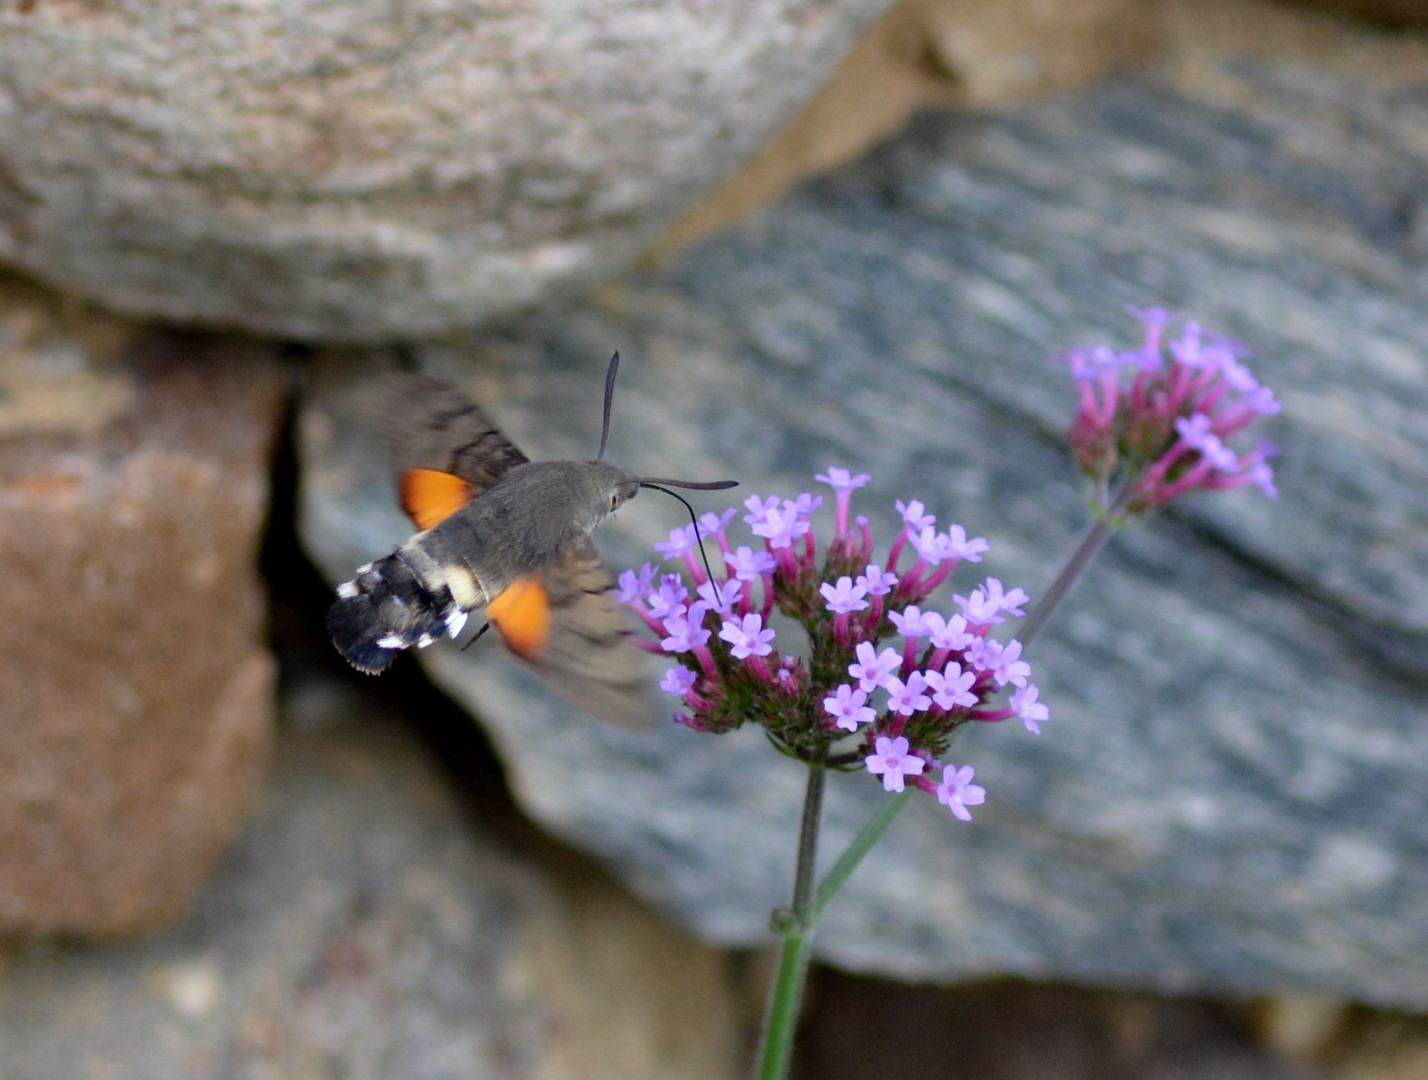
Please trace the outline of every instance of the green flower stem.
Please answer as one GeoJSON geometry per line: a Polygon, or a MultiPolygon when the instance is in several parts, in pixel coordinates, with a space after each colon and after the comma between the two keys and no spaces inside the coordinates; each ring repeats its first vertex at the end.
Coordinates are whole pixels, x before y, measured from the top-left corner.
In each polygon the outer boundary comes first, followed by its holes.
{"type": "Polygon", "coordinates": [[[812,934],[811,930],[792,930],[785,932],[777,977],[772,990],[766,1018],[758,1076],[760,1080],[785,1080],[790,1066],[798,1014],[809,963],[812,934]]]}
{"type": "Polygon", "coordinates": [[[1039,602],[1017,629],[1016,637],[1026,648],[1042,628],[1056,609],[1069,593],[1116,527],[1114,523],[1099,517],[1088,527],[1039,602]]]}
{"type": "Polygon", "coordinates": [[[810,762],[801,826],[792,907],[774,919],[775,929],[783,938],[779,967],[767,1010],[758,1073],[760,1080],[782,1080],[788,1075],[801,1002],[809,965],[811,944],[817,918],[813,903],[818,839],[827,771],[822,761],[810,762]]]}
{"type": "Polygon", "coordinates": [[[823,800],[828,771],[820,759],[810,764],[801,824],[796,873],[791,912],[793,921],[811,932],[813,913],[812,905],[823,800]]]}
{"type": "Polygon", "coordinates": [[[815,921],[859,865],[866,854],[880,838],[912,796],[914,788],[907,788],[901,793],[884,801],[877,813],[869,820],[818,885],[813,908],[815,921]]]}
{"type": "Polygon", "coordinates": [[[775,925],[783,938],[779,967],[769,1002],[760,1059],[759,1080],[783,1080],[788,1075],[798,1015],[811,957],[812,939],[821,913],[897,816],[912,794],[912,788],[886,801],[853,840],[815,890],[813,886],[823,793],[828,772],[820,764],[811,765],[800,838],[793,906],[775,925]]]}

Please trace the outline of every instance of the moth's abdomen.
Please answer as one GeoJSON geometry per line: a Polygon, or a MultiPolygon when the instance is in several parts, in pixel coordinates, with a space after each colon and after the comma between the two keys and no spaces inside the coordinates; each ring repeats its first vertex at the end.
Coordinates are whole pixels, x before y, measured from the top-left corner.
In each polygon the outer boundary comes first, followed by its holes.
{"type": "Polygon", "coordinates": [[[327,626],[337,649],[356,669],[373,675],[386,669],[399,651],[412,647],[427,647],[444,634],[458,636],[466,621],[466,611],[454,599],[448,582],[415,540],[389,557],[359,568],[354,579],[337,587],[338,598],[328,613],[327,626]]]}

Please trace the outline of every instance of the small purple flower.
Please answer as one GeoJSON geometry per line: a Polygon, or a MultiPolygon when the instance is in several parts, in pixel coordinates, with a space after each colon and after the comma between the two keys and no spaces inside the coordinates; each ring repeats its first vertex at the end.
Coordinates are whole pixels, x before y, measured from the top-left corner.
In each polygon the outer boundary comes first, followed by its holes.
{"type": "Polygon", "coordinates": [[[1009,702],[1010,707],[1023,721],[1028,731],[1034,734],[1040,734],[1039,722],[1049,719],[1049,707],[1036,701],[1039,691],[1035,685],[1027,684],[1018,688],[1011,696],[1009,702]]]}
{"type": "Polygon", "coordinates": [[[771,549],[776,550],[791,547],[793,541],[809,531],[810,525],[801,515],[796,505],[790,502],[781,507],[766,509],[762,521],[751,526],[751,531],[756,535],[766,538],[771,549]]]}
{"type": "Polygon", "coordinates": [[[970,691],[976,681],[976,673],[972,671],[963,671],[960,664],[955,661],[949,661],[943,672],[929,671],[924,675],[927,686],[934,691],[933,700],[938,707],[949,711],[957,707],[971,708],[978,703],[978,697],[970,691]]]}
{"type": "Polygon", "coordinates": [[[979,672],[989,673],[997,667],[1001,661],[1002,647],[998,641],[984,637],[975,637],[964,653],[964,659],[971,668],[979,672]]]}
{"type": "Polygon", "coordinates": [[[945,620],[938,612],[928,612],[925,617],[930,642],[935,649],[953,651],[961,651],[969,647],[975,635],[969,633],[967,619],[960,614],[952,616],[950,620],[945,620]]]}
{"type": "Polygon", "coordinates": [[[767,513],[772,509],[778,509],[782,503],[782,499],[777,496],[770,496],[761,499],[758,495],[752,495],[745,499],[743,504],[749,512],[743,518],[744,522],[752,527],[763,523],[766,519],[767,513]]]}
{"type": "Polygon", "coordinates": [[[699,520],[702,536],[718,539],[723,537],[727,527],[737,512],[737,508],[729,508],[721,515],[710,512],[700,516],[699,520]]]}
{"type": "Polygon", "coordinates": [[[925,711],[932,706],[932,698],[923,692],[928,685],[921,672],[911,672],[906,682],[890,674],[882,684],[889,694],[888,710],[905,717],[917,712],[925,711]]]}
{"type": "Polygon", "coordinates": [[[651,615],[657,619],[666,619],[684,613],[686,606],[684,602],[690,596],[680,577],[674,574],[667,574],[661,580],[661,585],[648,597],[648,605],[651,615]]]}
{"type": "Polygon", "coordinates": [[[869,605],[863,598],[867,590],[863,585],[855,585],[849,576],[844,575],[839,578],[836,584],[823,583],[820,587],[820,592],[826,603],[826,608],[836,614],[842,614],[867,609],[869,605]]]}
{"type": "Polygon", "coordinates": [[[733,577],[741,581],[751,582],[759,579],[762,574],[771,573],[777,565],[773,557],[766,551],[755,551],[747,546],[740,546],[734,552],[725,554],[724,558],[733,577]]]}
{"type": "Polygon", "coordinates": [[[888,616],[900,634],[909,639],[918,639],[926,636],[931,633],[932,627],[928,618],[936,613],[924,614],[917,605],[910,605],[902,612],[889,612],[888,616]]]}
{"type": "Polygon", "coordinates": [[[902,518],[909,535],[916,534],[926,529],[930,529],[935,523],[935,516],[925,514],[925,506],[920,500],[915,500],[905,503],[901,500],[896,500],[895,506],[902,518]]]}
{"type": "Polygon", "coordinates": [[[1189,447],[1199,452],[1206,461],[1216,470],[1222,472],[1232,472],[1238,467],[1238,456],[1224,444],[1218,436],[1211,432],[1211,419],[1201,413],[1191,417],[1177,419],[1174,426],[1177,432],[1189,447]]]}
{"type": "Polygon", "coordinates": [[[1031,673],[1030,665],[1019,658],[1022,651],[1022,643],[1014,639],[995,650],[995,656],[989,656],[990,663],[986,670],[990,671],[996,683],[1000,687],[1010,683],[1019,687],[1025,685],[1031,673]]]}
{"type": "Polygon", "coordinates": [[[732,613],[733,607],[741,598],[744,582],[736,579],[719,583],[707,581],[697,587],[697,594],[704,603],[706,609],[725,617],[732,613]]]}
{"type": "Polygon", "coordinates": [[[979,587],[968,597],[953,595],[954,602],[958,604],[969,624],[980,627],[1005,621],[1000,614],[1000,605],[989,597],[984,589],[979,587]]]}
{"type": "Polygon", "coordinates": [[[854,476],[848,469],[839,467],[830,467],[826,474],[815,475],[815,480],[829,485],[834,488],[835,493],[848,492],[866,485],[870,478],[869,474],[861,473],[854,476]]]}
{"type": "Polygon", "coordinates": [[[1004,587],[999,579],[990,576],[982,587],[990,603],[995,604],[1002,612],[1020,617],[1024,615],[1021,605],[1028,603],[1030,598],[1021,588],[1015,588],[1008,593],[1004,591],[1004,587]]]}
{"type": "Polygon", "coordinates": [[[862,690],[843,683],[836,689],[833,695],[823,699],[824,711],[835,718],[835,726],[851,732],[857,730],[858,725],[872,722],[876,716],[875,710],[866,706],[868,694],[862,690]]]}
{"type": "Polygon", "coordinates": [[[649,592],[657,570],[651,563],[645,562],[638,573],[632,570],[627,570],[621,573],[618,580],[619,587],[614,595],[618,602],[628,605],[633,605],[644,598],[649,592]]]}
{"type": "Polygon", "coordinates": [[[972,783],[974,768],[969,765],[959,769],[952,765],[944,766],[942,782],[937,786],[936,792],[939,802],[947,806],[953,815],[963,821],[970,822],[972,817],[968,807],[984,803],[986,792],[982,786],[972,783]]]}
{"type": "Polygon", "coordinates": [[[683,697],[694,687],[696,680],[696,674],[685,666],[680,664],[669,668],[659,685],[661,689],[677,697],[683,697]]]}
{"type": "Polygon", "coordinates": [[[794,500],[785,500],[784,505],[785,509],[793,509],[801,517],[806,519],[823,504],[823,496],[805,492],[799,494],[794,500]]]}
{"type": "Polygon", "coordinates": [[[663,555],[668,561],[683,557],[695,547],[698,541],[695,526],[692,524],[670,530],[668,541],[655,544],[654,550],[663,555]]]}
{"type": "Polygon", "coordinates": [[[926,764],[923,758],[909,753],[910,748],[907,738],[900,736],[893,738],[880,736],[875,739],[874,752],[865,758],[865,766],[870,773],[882,776],[884,789],[891,792],[902,792],[904,788],[904,777],[921,775],[926,764]]]}
{"type": "Polygon", "coordinates": [[[1188,320],[1182,328],[1181,336],[1168,344],[1169,350],[1175,361],[1189,368],[1196,369],[1212,366],[1215,358],[1213,353],[1207,355],[1202,350],[1200,323],[1188,320]]]}
{"type": "Polygon", "coordinates": [[[885,572],[878,564],[869,564],[862,575],[856,579],[856,583],[864,589],[867,595],[874,596],[884,596],[891,592],[898,582],[897,575],[885,572]]]}
{"type": "Polygon", "coordinates": [[[1258,486],[1271,499],[1277,498],[1277,491],[1273,482],[1273,470],[1265,459],[1275,453],[1274,449],[1265,444],[1248,454],[1247,470],[1245,474],[1248,481],[1258,486]]]}
{"type": "Polygon", "coordinates": [[[1259,388],[1259,383],[1248,369],[1237,359],[1232,351],[1222,346],[1219,361],[1219,368],[1227,383],[1235,389],[1244,394],[1248,394],[1259,388]]]}
{"type": "Polygon", "coordinates": [[[660,642],[666,652],[676,653],[691,651],[708,643],[712,632],[699,624],[704,612],[702,603],[695,603],[687,615],[678,613],[664,619],[667,636],[660,642]]]}
{"type": "Polygon", "coordinates": [[[968,539],[965,530],[962,526],[954,524],[948,527],[947,542],[948,557],[970,562],[980,562],[982,554],[989,549],[989,541],[980,537],[968,539]]]}
{"type": "Polygon", "coordinates": [[[865,641],[859,643],[855,650],[856,660],[847,670],[852,677],[859,680],[859,688],[866,693],[883,684],[887,677],[901,666],[901,659],[893,649],[885,648],[880,654],[876,653],[874,645],[865,641]]]}
{"type": "Polygon", "coordinates": [[[948,535],[937,531],[930,525],[923,528],[918,532],[909,534],[909,541],[920,559],[930,566],[936,566],[952,556],[952,545],[948,535]]]}
{"type": "Polygon", "coordinates": [[[815,475],[815,480],[828,484],[834,488],[836,501],[836,532],[839,537],[845,536],[849,530],[849,508],[852,491],[865,485],[870,479],[869,474],[859,474],[855,476],[847,469],[839,467],[829,467],[827,474],[815,475]]]}
{"type": "Polygon", "coordinates": [[[1280,405],[1270,388],[1260,385],[1246,396],[1246,402],[1255,413],[1266,416],[1279,414],[1280,410],[1280,405]]]}
{"type": "Polygon", "coordinates": [[[761,615],[755,613],[736,618],[725,620],[720,631],[719,637],[731,645],[730,653],[737,659],[743,660],[751,656],[762,657],[773,652],[771,643],[776,633],[772,628],[763,628],[761,615]]]}

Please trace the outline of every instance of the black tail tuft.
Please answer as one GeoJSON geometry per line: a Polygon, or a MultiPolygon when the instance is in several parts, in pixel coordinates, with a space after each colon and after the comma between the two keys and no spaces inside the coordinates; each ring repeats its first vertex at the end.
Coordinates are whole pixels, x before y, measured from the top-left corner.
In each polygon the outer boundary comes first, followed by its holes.
{"type": "Polygon", "coordinates": [[[353,667],[367,674],[379,674],[391,664],[398,650],[376,644],[386,633],[369,595],[364,594],[353,597],[338,599],[329,610],[326,623],[335,647],[353,667]]]}

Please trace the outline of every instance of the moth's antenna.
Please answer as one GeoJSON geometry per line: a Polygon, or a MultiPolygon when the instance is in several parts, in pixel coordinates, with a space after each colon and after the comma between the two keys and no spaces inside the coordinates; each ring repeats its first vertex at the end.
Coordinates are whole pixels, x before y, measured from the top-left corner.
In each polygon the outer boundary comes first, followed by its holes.
{"type": "Polygon", "coordinates": [[[656,482],[642,479],[639,483],[641,487],[649,487],[674,497],[684,505],[690,514],[702,560],[711,581],[716,579],[704,548],[703,539],[699,534],[699,524],[693,507],[685,498],[674,491],[662,486],[662,483],[675,483],[679,486],[708,490],[715,490],[735,486],[737,481],[724,481],[707,484],[687,484],[670,481],[656,482]]]}
{"type": "Polygon", "coordinates": [[[617,350],[612,356],[607,373],[604,400],[602,434],[596,461],[602,461],[606,447],[610,426],[612,407],[613,394],[620,358],[617,350]]]}

